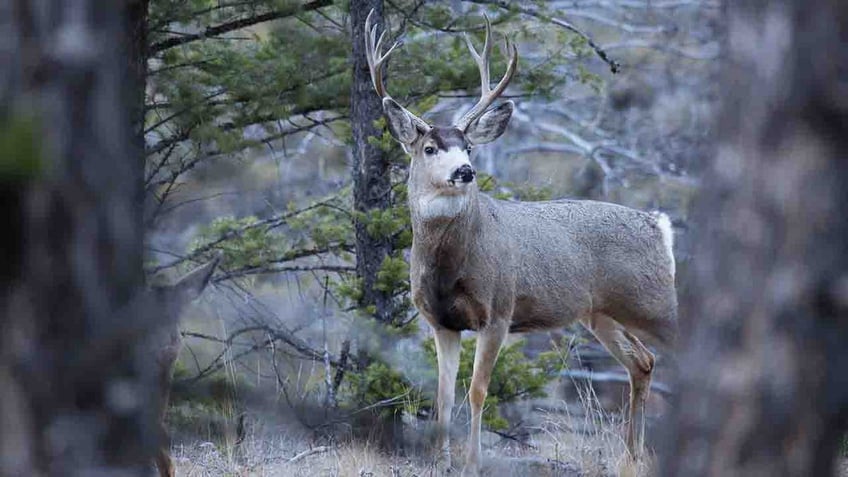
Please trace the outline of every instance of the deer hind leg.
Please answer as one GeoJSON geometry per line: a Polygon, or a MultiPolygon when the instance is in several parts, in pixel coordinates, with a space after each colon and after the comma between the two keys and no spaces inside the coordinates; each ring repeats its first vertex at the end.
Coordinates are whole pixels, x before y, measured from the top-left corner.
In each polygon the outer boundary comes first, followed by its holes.
{"type": "Polygon", "coordinates": [[[156,463],[160,477],[174,477],[175,473],[168,446],[166,444],[162,444],[157,452],[156,459],[156,463]]]}
{"type": "Polygon", "coordinates": [[[439,454],[437,461],[437,467],[440,473],[443,473],[451,467],[450,441],[449,436],[452,411],[455,400],[455,388],[461,347],[460,332],[444,329],[434,329],[437,359],[438,363],[438,376],[437,415],[438,419],[437,434],[437,447],[439,454]]]}
{"type": "Polygon", "coordinates": [[[600,314],[595,314],[583,323],[620,364],[626,368],[630,379],[630,397],[626,423],[626,444],[631,457],[637,458],[641,449],[644,425],[644,408],[650,387],[652,373],[655,359],[653,354],[632,334],[622,325],[606,315],[600,314]],[[640,430],[637,434],[637,425],[640,430]]]}
{"type": "Polygon", "coordinates": [[[163,418],[164,418],[163,411],[160,415],[160,440],[159,447],[156,452],[155,461],[160,477],[175,477],[175,472],[172,460],[170,454],[170,436],[163,418]]]}
{"type": "Polygon", "coordinates": [[[159,399],[156,404],[158,422],[160,427],[159,431],[160,435],[159,447],[155,457],[155,461],[160,477],[175,477],[175,472],[172,460],[170,454],[170,446],[171,444],[170,435],[166,421],[166,416],[170,395],[170,390],[172,379],[172,367],[177,355],[176,354],[163,356],[159,363],[158,375],[159,389],[159,399]]]}
{"type": "Polygon", "coordinates": [[[481,449],[480,438],[483,408],[493,369],[501,347],[508,333],[508,324],[495,322],[488,327],[479,331],[477,341],[472,381],[469,391],[469,399],[471,410],[471,426],[465,466],[462,472],[463,476],[475,476],[480,474],[480,461],[481,449]]]}

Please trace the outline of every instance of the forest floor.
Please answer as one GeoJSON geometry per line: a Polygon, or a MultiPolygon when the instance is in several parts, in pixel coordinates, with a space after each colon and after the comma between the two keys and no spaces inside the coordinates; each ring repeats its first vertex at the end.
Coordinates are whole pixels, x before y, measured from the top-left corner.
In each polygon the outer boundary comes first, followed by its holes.
{"type": "MultiPolygon", "coordinates": [[[[246,476],[421,477],[437,476],[430,454],[420,445],[401,455],[392,455],[377,448],[375,444],[351,439],[334,445],[311,442],[307,433],[275,434],[269,431],[277,424],[259,419],[247,426],[240,444],[229,444],[227,439],[185,441],[172,447],[178,477],[222,476],[246,476]]],[[[525,422],[528,433],[521,441],[484,431],[483,476],[644,476],[651,475],[654,459],[650,450],[638,465],[631,463],[621,437],[621,415],[602,410],[594,400],[587,405],[579,402],[571,404],[551,399],[533,404],[535,420],[525,422]]],[[[461,466],[464,453],[464,430],[467,423],[457,422],[457,434],[452,441],[455,466],[461,466]]],[[[405,428],[405,434],[426,433],[412,425],[405,428]]]]}
{"type": "MultiPolygon", "coordinates": [[[[208,442],[175,446],[172,451],[178,477],[221,476],[274,476],[309,477],[322,476],[345,477],[435,477],[440,474],[420,456],[403,457],[389,455],[365,444],[350,443],[336,446],[317,446],[310,448],[291,440],[282,438],[275,442],[244,441],[240,450],[223,451],[208,442]]],[[[561,436],[551,437],[545,451],[505,452],[497,448],[490,448],[485,451],[482,475],[495,477],[528,476],[549,477],[594,476],[652,476],[653,457],[636,465],[628,464],[619,450],[607,448],[607,444],[580,436],[561,436]],[[549,457],[550,443],[563,439],[575,441],[574,447],[565,449],[561,456],[549,457]]],[[[836,472],[837,477],[848,477],[848,458],[840,458],[836,472]]],[[[451,475],[459,475],[458,470],[451,475]]]]}

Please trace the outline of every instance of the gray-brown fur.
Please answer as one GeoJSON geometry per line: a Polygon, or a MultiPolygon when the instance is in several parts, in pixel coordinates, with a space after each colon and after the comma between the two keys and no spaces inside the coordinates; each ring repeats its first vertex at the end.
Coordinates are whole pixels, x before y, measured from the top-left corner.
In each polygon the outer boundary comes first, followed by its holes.
{"type": "Polygon", "coordinates": [[[478,330],[491,319],[508,319],[511,332],[558,328],[595,312],[606,314],[634,329],[634,334],[653,342],[668,343],[673,336],[676,310],[676,295],[669,260],[655,216],[610,203],[570,200],[528,203],[500,201],[475,192],[476,198],[462,215],[446,220],[415,224],[411,269],[414,300],[421,311],[438,326],[456,330],[478,330]]]}
{"type": "Polygon", "coordinates": [[[432,138],[439,150],[443,151],[447,151],[452,147],[456,147],[462,150],[466,149],[470,143],[469,142],[461,131],[453,127],[446,127],[434,126],[428,133],[424,135],[424,138],[432,138]]]}

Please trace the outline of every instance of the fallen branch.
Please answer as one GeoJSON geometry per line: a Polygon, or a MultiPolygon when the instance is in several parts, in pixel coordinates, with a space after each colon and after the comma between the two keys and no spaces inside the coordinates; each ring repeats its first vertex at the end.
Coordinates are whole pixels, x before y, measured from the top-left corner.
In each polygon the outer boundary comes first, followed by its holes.
{"type": "Polygon", "coordinates": [[[319,446],[302,452],[296,455],[287,461],[286,464],[291,464],[303,459],[304,458],[312,455],[321,453],[326,452],[334,448],[331,446],[319,446]]]}
{"type": "MultiPolygon", "coordinates": [[[[610,372],[597,372],[585,370],[564,370],[559,375],[566,378],[591,381],[592,382],[604,382],[629,383],[630,381],[628,376],[622,373],[610,372]]],[[[674,394],[672,390],[667,384],[660,382],[652,381],[650,388],[664,395],[669,395],[674,394]]]]}

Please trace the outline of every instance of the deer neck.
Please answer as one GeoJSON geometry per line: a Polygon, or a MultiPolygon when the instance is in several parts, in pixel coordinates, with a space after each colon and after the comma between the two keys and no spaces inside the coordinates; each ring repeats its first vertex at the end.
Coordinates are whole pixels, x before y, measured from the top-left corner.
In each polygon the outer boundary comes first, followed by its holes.
{"type": "Polygon", "coordinates": [[[471,185],[467,193],[454,195],[438,195],[416,194],[410,189],[410,208],[414,241],[413,252],[422,261],[443,270],[460,268],[465,262],[474,237],[481,226],[481,217],[479,193],[475,185],[471,185]]]}

